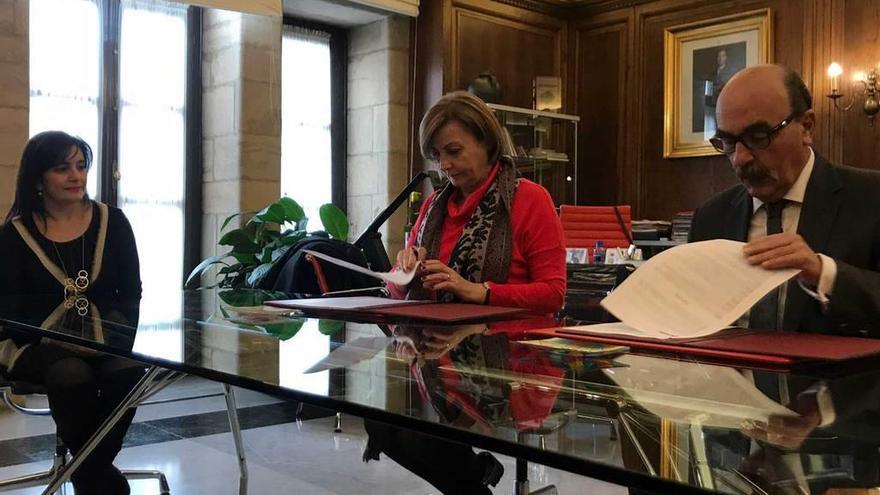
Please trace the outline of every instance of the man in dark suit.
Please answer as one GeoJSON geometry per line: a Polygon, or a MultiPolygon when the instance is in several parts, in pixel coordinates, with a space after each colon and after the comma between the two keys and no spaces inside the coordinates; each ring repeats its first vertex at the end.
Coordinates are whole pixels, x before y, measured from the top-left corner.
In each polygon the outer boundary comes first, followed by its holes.
{"type": "Polygon", "coordinates": [[[880,337],[880,172],[834,165],[814,153],[812,147],[815,120],[811,96],[798,74],[779,66],[763,65],[744,69],[731,78],[719,96],[717,109],[718,129],[711,141],[716,148],[727,155],[741,183],[713,198],[694,213],[691,241],[721,238],[747,242],[743,252],[750,263],[769,269],[796,268],[802,270],[798,277],[751,309],[749,326],[756,328],[775,328],[792,331],[880,337]]]}
{"type": "MultiPolygon", "coordinates": [[[[860,336],[880,337],[880,172],[833,165],[812,151],[815,117],[810,94],[798,74],[779,66],[767,65],[746,68],[732,77],[718,97],[717,130],[711,144],[728,157],[741,183],[711,199],[694,213],[691,241],[721,238],[747,242],[743,251],[749,262],[769,269],[800,268],[800,275],[755,305],[739,322],[754,328],[860,336]]],[[[800,414],[797,418],[773,417],[768,425],[748,434],[772,450],[774,445],[786,451],[809,450],[803,441],[849,423],[844,417],[861,416],[863,409],[852,402],[860,393],[875,399],[877,387],[861,383],[851,386],[833,382],[800,383],[787,376],[773,377],[770,384],[756,373],[756,385],[800,414]]]]}

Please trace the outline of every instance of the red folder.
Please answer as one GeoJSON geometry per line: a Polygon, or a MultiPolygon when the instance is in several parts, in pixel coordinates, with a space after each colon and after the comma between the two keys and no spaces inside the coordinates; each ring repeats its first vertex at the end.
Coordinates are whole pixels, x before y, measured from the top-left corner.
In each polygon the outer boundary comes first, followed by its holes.
{"type": "Polygon", "coordinates": [[[791,368],[821,363],[842,362],[880,355],[880,339],[871,339],[817,334],[748,330],[729,330],[703,338],[684,341],[649,339],[629,336],[591,335],[559,328],[534,332],[545,335],[629,346],[634,349],[672,353],[723,360],[738,363],[749,363],[778,368],[791,368]]]}
{"type": "Polygon", "coordinates": [[[372,311],[385,316],[428,320],[453,323],[471,320],[495,320],[521,316],[529,312],[528,310],[521,308],[459,303],[436,303],[427,305],[407,306],[398,306],[378,308],[372,311]]]}

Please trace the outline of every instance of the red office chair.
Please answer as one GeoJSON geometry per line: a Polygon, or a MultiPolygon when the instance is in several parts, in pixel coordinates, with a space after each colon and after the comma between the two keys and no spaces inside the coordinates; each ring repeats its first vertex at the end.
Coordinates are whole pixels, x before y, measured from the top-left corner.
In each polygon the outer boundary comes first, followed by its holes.
{"type": "Polygon", "coordinates": [[[560,205],[560,217],[565,237],[565,246],[569,248],[593,248],[597,240],[603,241],[605,248],[628,247],[632,241],[632,224],[631,209],[630,205],[612,206],[586,206],[560,205]]]}

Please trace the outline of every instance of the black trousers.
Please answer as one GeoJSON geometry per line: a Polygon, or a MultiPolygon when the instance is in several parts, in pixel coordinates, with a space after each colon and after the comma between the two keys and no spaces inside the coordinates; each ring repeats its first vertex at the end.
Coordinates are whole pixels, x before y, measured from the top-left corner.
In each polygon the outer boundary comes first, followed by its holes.
{"type": "MultiPolygon", "coordinates": [[[[10,376],[13,380],[45,385],[52,416],[56,424],[57,433],[72,452],[76,454],[145,373],[144,366],[125,359],[108,356],[84,357],[69,349],[51,344],[38,344],[25,349],[13,367],[10,376]]],[[[128,483],[112,463],[122,446],[123,440],[135,414],[135,409],[130,409],[71,477],[77,495],[103,494],[112,495],[129,493],[128,483]]]]}
{"type": "Polygon", "coordinates": [[[406,469],[422,478],[446,495],[491,495],[491,490],[481,482],[485,466],[481,459],[470,446],[368,420],[364,420],[365,428],[369,436],[367,456],[377,455],[382,452],[406,469]]]}

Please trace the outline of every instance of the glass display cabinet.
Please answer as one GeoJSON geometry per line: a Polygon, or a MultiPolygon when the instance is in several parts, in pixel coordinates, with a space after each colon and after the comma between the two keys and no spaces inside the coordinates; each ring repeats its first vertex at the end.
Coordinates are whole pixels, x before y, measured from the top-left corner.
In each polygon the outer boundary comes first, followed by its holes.
{"type": "Polygon", "coordinates": [[[580,119],[578,116],[493,104],[489,104],[508,134],[515,154],[515,165],[522,176],[544,186],[550,193],[556,206],[563,204],[577,204],[577,127],[580,119]]]}

